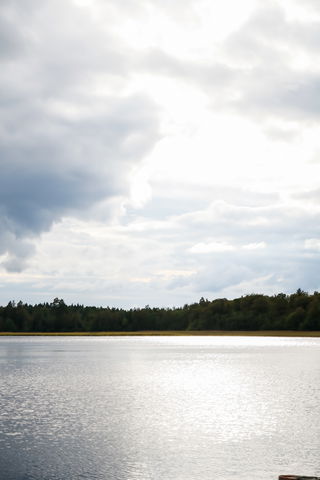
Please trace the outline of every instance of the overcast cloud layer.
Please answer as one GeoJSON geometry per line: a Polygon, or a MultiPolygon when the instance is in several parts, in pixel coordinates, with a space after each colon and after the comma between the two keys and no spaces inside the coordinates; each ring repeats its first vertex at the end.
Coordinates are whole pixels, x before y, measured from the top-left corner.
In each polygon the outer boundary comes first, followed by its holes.
{"type": "Polygon", "coordinates": [[[320,73],[317,56],[320,45],[320,8],[317,1],[201,0],[168,1],[30,0],[2,0],[0,7],[0,302],[4,304],[13,299],[34,302],[52,300],[56,295],[68,302],[129,307],[149,305],[176,306],[197,301],[201,296],[230,298],[254,292],[265,293],[291,292],[299,288],[311,291],[319,289],[320,221],[320,147],[319,143],[320,73]]]}

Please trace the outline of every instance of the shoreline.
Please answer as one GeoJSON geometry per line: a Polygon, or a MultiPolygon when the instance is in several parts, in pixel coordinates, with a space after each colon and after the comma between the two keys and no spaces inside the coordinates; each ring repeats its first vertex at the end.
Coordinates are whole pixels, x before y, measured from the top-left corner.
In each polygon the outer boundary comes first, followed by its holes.
{"type": "Polygon", "coordinates": [[[236,331],[214,330],[212,331],[154,331],[118,332],[0,332],[0,336],[91,336],[139,336],[252,336],[275,337],[320,337],[320,331],[276,331],[272,330],[268,331],[236,331]]]}

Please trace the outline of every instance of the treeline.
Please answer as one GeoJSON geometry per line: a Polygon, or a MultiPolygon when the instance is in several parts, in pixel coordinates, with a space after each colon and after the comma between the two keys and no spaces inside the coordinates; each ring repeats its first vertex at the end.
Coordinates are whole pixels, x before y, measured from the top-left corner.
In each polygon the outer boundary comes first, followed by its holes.
{"type": "Polygon", "coordinates": [[[287,295],[282,293],[272,296],[268,296],[260,294],[252,294],[231,300],[222,298],[211,301],[201,298],[199,302],[178,308],[150,308],[149,306],[127,310],[117,308],[101,307],[92,307],[80,305],[66,305],[62,299],[55,298],[52,303],[45,303],[30,305],[21,301],[17,303],[10,301],[6,307],[0,307],[0,332],[81,332],[104,331],[186,330],[320,330],[320,293],[316,292],[309,294],[299,289],[295,294],[287,295]]]}

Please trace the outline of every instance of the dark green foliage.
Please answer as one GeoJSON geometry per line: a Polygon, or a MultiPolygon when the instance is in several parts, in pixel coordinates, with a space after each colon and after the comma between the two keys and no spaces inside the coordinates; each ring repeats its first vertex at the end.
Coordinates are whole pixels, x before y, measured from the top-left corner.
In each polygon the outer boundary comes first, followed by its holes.
{"type": "Polygon", "coordinates": [[[148,304],[143,308],[136,308],[128,310],[106,307],[85,307],[81,305],[66,305],[62,299],[55,298],[52,303],[47,303],[32,305],[11,301],[4,307],[0,307],[0,332],[62,332],[139,331],[152,330],[156,331],[175,330],[240,330],[244,331],[255,330],[320,330],[320,293],[316,292],[309,294],[299,289],[294,294],[288,295],[281,293],[272,297],[259,294],[252,294],[231,300],[224,298],[217,299],[210,301],[202,297],[199,302],[179,308],[151,308],[148,304]]]}

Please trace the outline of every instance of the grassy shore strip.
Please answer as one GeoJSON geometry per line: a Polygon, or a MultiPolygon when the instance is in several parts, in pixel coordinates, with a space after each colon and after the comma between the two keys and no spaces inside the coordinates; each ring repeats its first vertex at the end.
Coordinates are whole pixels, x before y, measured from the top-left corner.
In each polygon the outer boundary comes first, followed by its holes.
{"type": "Polygon", "coordinates": [[[226,331],[215,330],[211,331],[148,331],[126,332],[0,332],[0,336],[100,336],[176,336],[247,336],[282,337],[320,337],[320,331],[226,331]]]}

